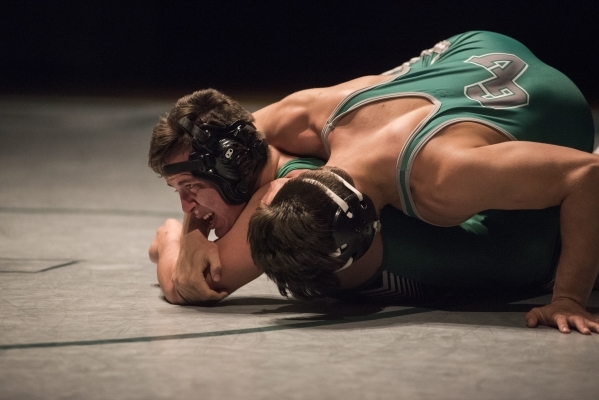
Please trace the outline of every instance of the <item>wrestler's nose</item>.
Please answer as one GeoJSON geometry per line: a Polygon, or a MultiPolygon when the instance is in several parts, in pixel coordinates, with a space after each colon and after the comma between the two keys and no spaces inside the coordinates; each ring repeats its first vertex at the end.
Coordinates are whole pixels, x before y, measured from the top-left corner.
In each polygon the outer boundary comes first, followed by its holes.
{"type": "Polygon", "coordinates": [[[180,193],[180,199],[183,213],[190,213],[198,204],[194,198],[188,194],[182,193],[180,193]]]}

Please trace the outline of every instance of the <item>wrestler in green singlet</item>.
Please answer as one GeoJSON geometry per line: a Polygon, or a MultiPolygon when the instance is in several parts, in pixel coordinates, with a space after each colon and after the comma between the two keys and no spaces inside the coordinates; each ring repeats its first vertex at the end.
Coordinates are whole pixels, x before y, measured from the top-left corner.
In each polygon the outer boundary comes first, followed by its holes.
{"type": "Polygon", "coordinates": [[[593,143],[593,122],[587,103],[578,89],[565,75],[543,63],[518,41],[499,34],[488,32],[468,32],[450,38],[425,51],[418,57],[384,74],[391,75],[389,80],[353,93],[341,102],[330,117],[322,132],[323,142],[328,151],[327,137],[338,121],[349,112],[371,102],[406,96],[422,96],[434,104],[434,109],[411,134],[398,157],[397,187],[405,214],[389,206],[384,208],[381,215],[384,255],[380,273],[351,292],[377,296],[418,293],[420,288],[428,285],[448,287],[479,287],[510,288],[548,285],[552,280],[559,253],[559,208],[520,211],[490,210],[477,214],[459,226],[447,228],[437,227],[422,221],[413,202],[409,185],[411,165],[422,146],[443,128],[453,123],[468,121],[477,122],[491,127],[511,140],[533,141],[564,146],[591,152],[593,143]]]}

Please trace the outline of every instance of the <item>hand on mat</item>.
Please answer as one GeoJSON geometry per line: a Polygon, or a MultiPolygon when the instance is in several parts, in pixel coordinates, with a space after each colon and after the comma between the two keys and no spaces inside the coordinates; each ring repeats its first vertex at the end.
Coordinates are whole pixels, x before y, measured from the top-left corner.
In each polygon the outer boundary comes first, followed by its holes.
{"type": "Polygon", "coordinates": [[[539,325],[544,325],[556,327],[563,333],[570,333],[570,327],[574,328],[583,334],[588,335],[593,331],[599,334],[599,319],[588,312],[581,306],[572,300],[564,298],[555,300],[550,304],[539,308],[534,308],[525,315],[528,327],[535,327],[539,325]]]}
{"type": "Polygon", "coordinates": [[[181,239],[181,250],[175,271],[172,277],[172,282],[176,291],[189,303],[198,303],[222,300],[229,294],[224,291],[217,291],[212,289],[210,284],[215,285],[220,280],[221,268],[218,247],[214,242],[210,241],[198,230],[194,230],[190,232],[184,233],[181,239]]]}

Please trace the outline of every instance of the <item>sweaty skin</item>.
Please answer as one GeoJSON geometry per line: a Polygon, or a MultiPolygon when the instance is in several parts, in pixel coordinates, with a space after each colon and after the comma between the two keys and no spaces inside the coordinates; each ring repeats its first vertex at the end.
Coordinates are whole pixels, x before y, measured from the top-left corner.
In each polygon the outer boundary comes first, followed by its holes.
{"type": "MultiPolygon", "coordinates": [[[[179,194],[182,207],[182,211],[186,214],[192,214],[199,220],[205,219],[208,224],[206,229],[210,230],[214,229],[217,237],[222,237],[225,233],[229,231],[245,207],[245,204],[233,205],[227,203],[223,200],[215,186],[210,181],[198,179],[188,172],[173,175],[165,178],[168,186],[175,188],[175,191],[179,194]]],[[[172,159],[171,163],[181,162],[187,160],[190,152],[188,150],[172,159]]]]}
{"type": "MultiPolygon", "coordinates": [[[[555,326],[565,334],[573,327],[582,333],[599,332],[597,320],[584,309],[599,267],[599,160],[597,156],[568,148],[540,143],[507,141],[506,137],[488,126],[473,122],[459,122],[445,127],[427,143],[417,155],[411,170],[410,188],[417,211],[423,219],[436,225],[447,226],[458,224],[478,212],[489,209],[539,209],[560,205],[561,209],[562,252],[559,260],[552,304],[532,310],[526,314],[527,325],[532,327],[541,324],[555,326]]],[[[402,209],[395,182],[397,157],[411,132],[432,111],[432,104],[423,97],[403,97],[371,103],[345,115],[328,137],[330,156],[327,164],[346,170],[354,179],[357,189],[369,195],[379,209],[387,204],[402,209]]],[[[161,267],[164,271],[177,270],[180,277],[171,281],[183,301],[193,301],[186,289],[198,292],[198,300],[212,300],[202,292],[208,283],[220,297],[255,278],[259,273],[251,262],[245,238],[249,216],[261,202],[267,203],[278,187],[269,184],[263,191],[257,193],[225,236],[213,245],[202,243],[191,223],[185,223],[181,240],[158,240],[157,259],[160,279],[161,267]],[[178,254],[173,266],[163,267],[162,254],[178,254]],[[201,246],[205,246],[207,256],[203,256],[201,246]],[[209,262],[210,274],[205,273],[209,262]],[[171,243],[162,247],[161,242],[171,243]]],[[[287,153],[326,159],[328,154],[322,141],[320,134],[329,116],[342,99],[352,92],[390,78],[378,75],[360,78],[331,87],[306,90],[296,93],[255,113],[257,128],[266,134],[269,144],[287,153]]],[[[380,264],[382,249],[375,244],[363,258],[339,275],[343,287],[353,287],[369,278],[380,264]]],[[[260,183],[268,185],[274,178],[274,173],[268,173],[260,183]]]]}
{"type": "MultiPolygon", "coordinates": [[[[248,204],[232,205],[225,203],[211,182],[194,177],[188,173],[177,174],[165,178],[167,185],[175,188],[179,195],[184,216],[183,225],[176,220],[170,219],[157,229],[155,237],[149,249],[149,256],[152,262],[157,263],[157,277],[165,298],[173,304],[195,304],[221,300],[233,291],[255,279],[260,273],[251,260],[250,251],[246,241],[248,221],[254,210],[258,207],[265,192],[278,184],[274,182],[277,169],[294,157],[271,148],[269,159],[257,182],[258,190],[248,204]],[[208,233],[212,228],[219,239],[214,242],[207,240],[208,233]]],[[[169,163],[184,161],[190,155],[188,151],[173,158],[169,163]]],[[[296,176],[301,171],[295,171],[288,176],[296,176]]]]}
{"type": "MultiPolygon", "coordinates": [[[[599,325],[583,308],[597,274],[599,253],[596,239],[599,235],[599,224],[588,221],[599,221],[599,161],[596,156],[566,148],[539,143],[510,142],[490,128],[474,123],[452,124],[429,142],[418,156],[412,172],[412,187],[417,208],[427,220],[439,225],[450,225],[459,223],[479,211],[491,208],[506,209],[541,208],[561,204],[563,249],[559,263],[552,304],[533,310],[526,315],[528,325],[546,324],[556,326],[563,332],[569,332],[570,325],[583,333],[599,330],[599,325]]],[[[428,110],[429,105],[419,99],[403,98],[387,102],[381,102],[361,108],[345,117],[329,137],[331,156],[328,163],[344,169],[353,177],[358,189],[370,195],[378,208],[390,203],[400,209],[395,186],[395,165],[389,167],[410,130],[428,110]],[[362,171],[380,170],[376,180],[362,171]],[[381,149],[380,141],[390,144],[381,149]]],[[[269,141],[280,142],[279,134],[314,156],[322,156],[324,151],[319,135],[318,124],[350,87],[355,89],[356,81],[352,81],[343,86],[302,91],[255,113],[257,127],[265,132],[269,141]]],[[[228,293],[245,283],[240,281],[255,278],[259,273],[251,263],[248,253],[241,253],[239,243],[245,243],[246,228],[236,233],[237,240],[218,244],[221,270],[233,270],[233,265],[253,271],[228,288],[228,293]],[[238,261],[224,259],[236,253],[238,261]],[[236,251],[227,251],[225,244],[230,244],[236,251]],[[240,261],[245,256],[250,260],[240,261]]],[[[262,200],[263,193],[246,212],[247,219],[240,218],[237,222],[241,227],[262,200]]],[[[355,286],[356,280],[339,275],[344,287],[355,286]]],[[[362,78],[363,84],[368,84],[382,77],[362,78]]],[[[344,270],[350,278],[359,267],[344,270]]],[[[215,289],[220,290],[218,282],[212,282],[215,289]]]]}
{"type": "MultiPolygon", "coordinates": [[[[455,225],[486,209],[540,209],[561,204],[561,220],[562,252],[559,260],[552,304],[532,311],[526,315],[528,325],[547,324],[556,326],[563,332],[569,332],[569,325],[584,333],[599,330],[599,326],[584,307],[596,278],[599,265],[599,159],[594,155],[567,148],[540,143],[507,141],[505,137],[492,129],[477,123],[465,122],[448,126],[426,144],[417,157],[412,170],[411,187],[418,212],[429,222],[443,226],[455,225]]],[[[395,188],[395,168],[388,166],[396,157],[406,134],[401,132],[402,127],[409,127],[409,116],[426,114],[427,105],[421,104],[402,105],[400,101],[374,103],[346,116],[329,136],[331,155],[327,164],[345,169],[354,179],[357,189],[369,194],[378,208],[389,203],[401,209],[396,190],[388,191],[389,186],[395,188]],[[405,109],[408,120],[392,118],[401,109],[405,109]],[[363,171],[378,171],[375,180],[363,171]]],[[[311,128],[324,118],[319,113],[310,111],[326,109],[316,100],[330,97],[320,89],[297,93],[262,112],[267,116],[296,115],[296,121],[307,121],[303,126],[296,122],[286,126],[280,121],[274,124],[269,121],[263,122],[259,112],[256,116],[269,141],[277,143],[277,135],[267,135],[275,125],[286,141],[299,141],[297,148],[309,148],[315,154],[319,130],[311,128]]]]}

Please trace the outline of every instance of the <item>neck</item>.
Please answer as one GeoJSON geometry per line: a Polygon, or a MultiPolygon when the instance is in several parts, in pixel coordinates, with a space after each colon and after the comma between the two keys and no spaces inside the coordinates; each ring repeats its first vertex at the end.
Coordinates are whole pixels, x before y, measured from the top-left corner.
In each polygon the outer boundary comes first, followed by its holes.
{"type": "Polygon", "coordinates": [[[267,162],[259,176],[255,187],[254,191],[258,190],[261,187],[275,180],[277,173],[282,166],[289,161],[298,157],[289,155],[278,150],[274,147],[269,145],[269,156],[267,162]]]}
{"type": "Polygon", "coordinates": [[[369,196],[373,202],[378,215],[381,209],[386,205],[390,203],[386,197],[384,191],[373,181],[371,177],[364,177],[359,174],[357,174],[347,171],[350,175],[354,181],[354,187],[359,191],[369,196]]]}
{"type": "Polygon", "coordinates": [[[385,180],[383,174],[379,173],[372,173],[378,169],[366,164],[360,160],[351,160],[340,158],[335,158],[331,157],[326,165],[337,167],[342,169],[350,175],[354,183],[354,187],[359,191],[368,195],[373,202],[377,211],[382,209],[385,205],[393,203],[397,193],[395,189],[395,185],[389,185],[387,180],[385,180]]]}

